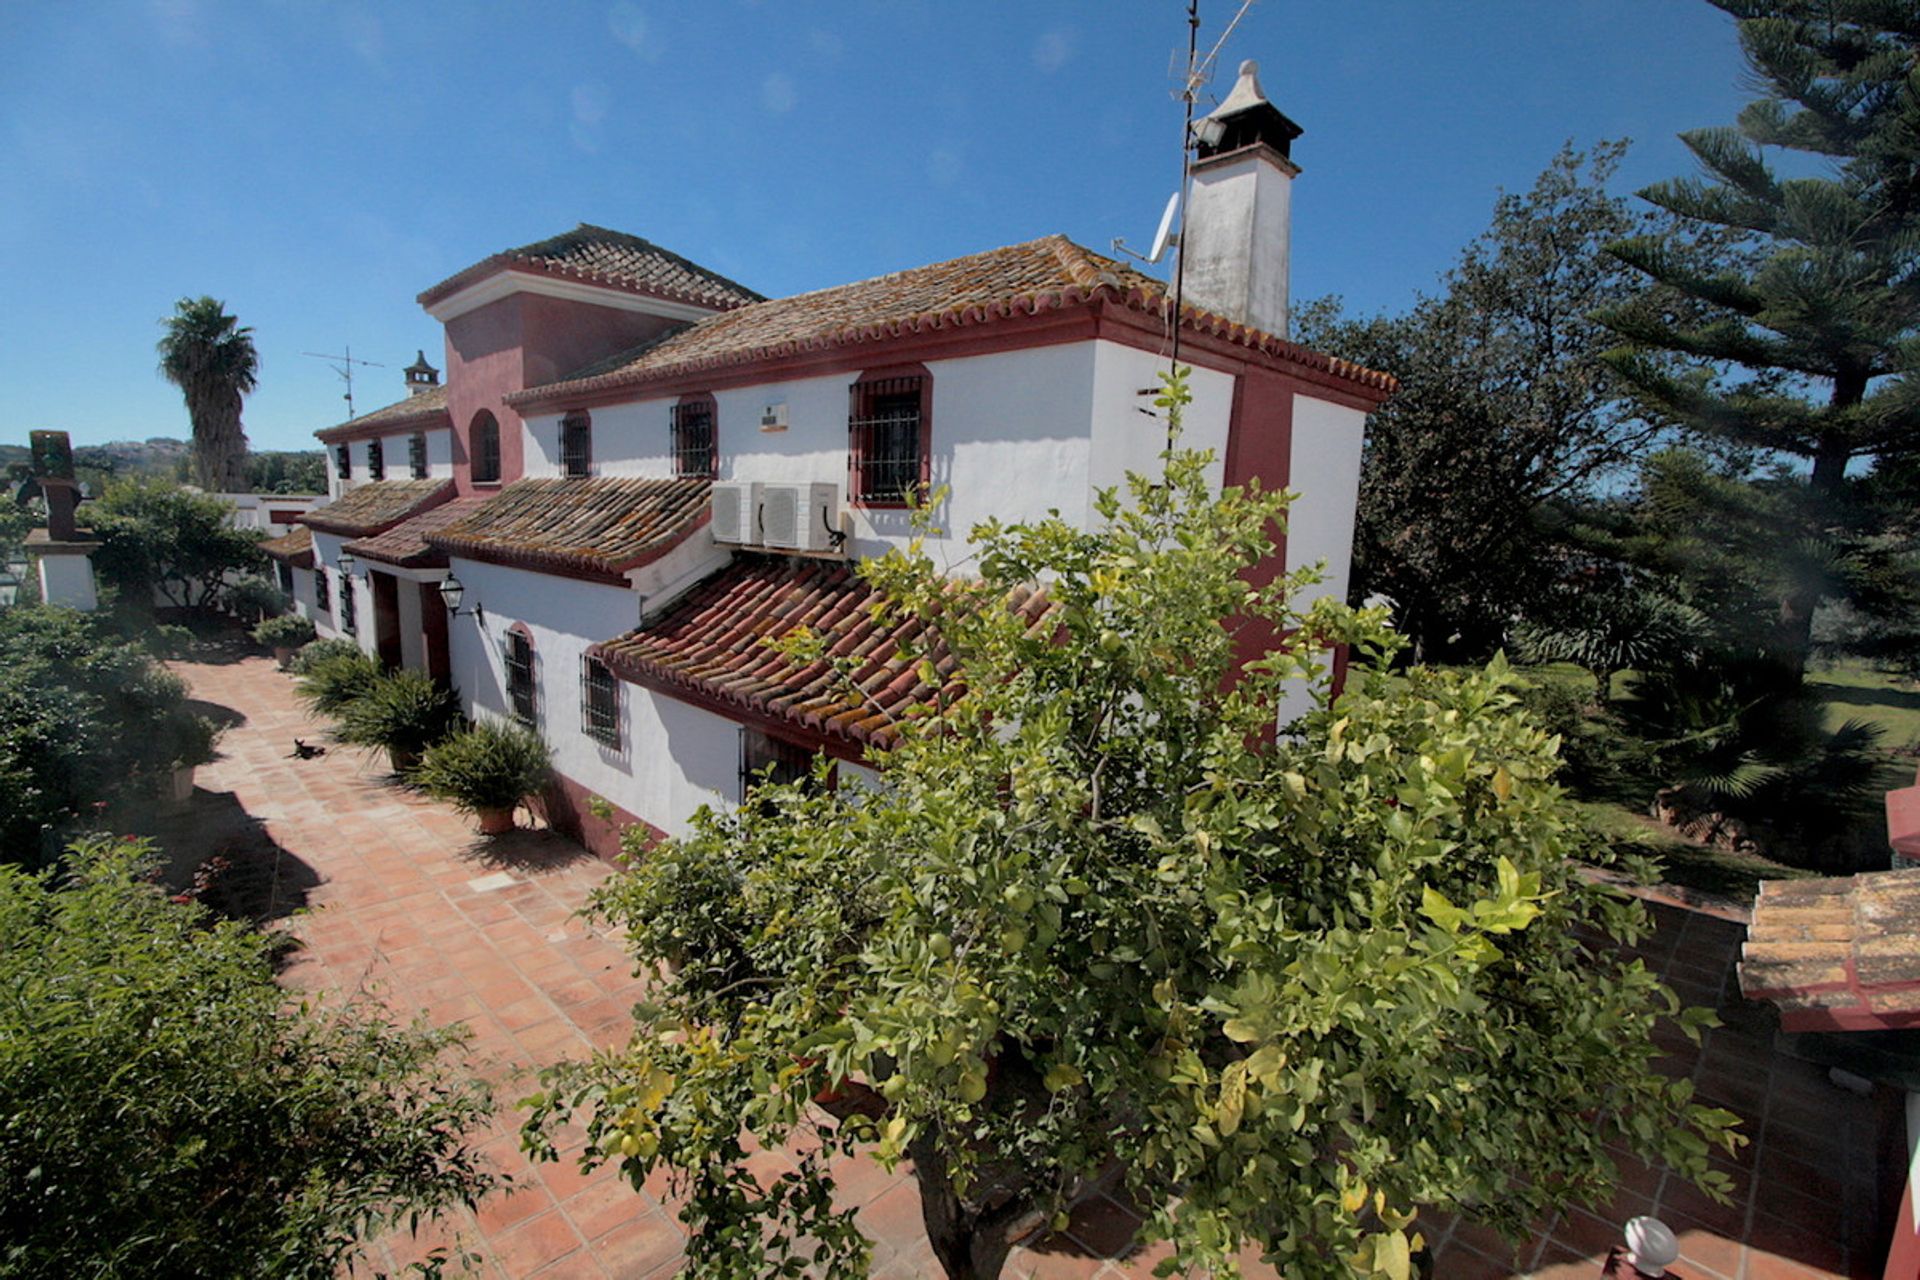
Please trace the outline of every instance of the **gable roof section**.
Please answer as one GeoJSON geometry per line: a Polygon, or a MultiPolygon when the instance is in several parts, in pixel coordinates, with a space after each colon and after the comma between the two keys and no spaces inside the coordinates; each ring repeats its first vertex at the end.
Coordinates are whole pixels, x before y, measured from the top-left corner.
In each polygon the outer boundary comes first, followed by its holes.
{"type": "Polygon", "coordinates": [[[342,549],[357,556],[405,568],[445,568],[448,562],[445,552],[428,543],[426,535],[464,518],[480,506],[491,500],[493,495],[483,494],[455,498],[423,511],[381,532],[344,543],[342,549]]]}
{"type": "Polygon", "coordinates": [[[1738,969],[1741,989],[1748,998],[1769,1000],[1779,1006],[1786,1031],[1880,1029],[1920,1026],[1920,868],[1811,880],[1762,882],[1738,969]]]}
{"type": "Polygon", "coordinates": [[[442,552],[517,567],[619,581],[619,576],[664,554],[710,518],[710,480],[703,478],[584,477],[524,479],[513,483],[445,527],[425,532],[426,543],[442,552]]]}
{"type": "Polygon", "coordinates": [[[314,508],[299,518],[300,522],[320,531],[350,537],[360,537],[379,533],[422,511],[448,500],[454,493],[453,482],[444,479],[369,482],[351,489],[337,501],[314,508]]]}
{"type": "MultiPolygon", "coordinates": [[[[885,598],[845,564],[834,562],[798,562],[754,556],[741,559],[693,589],[655,623],[589,649],[620,678],[735,718],[765,721],[842,756],[857,757],[867,744],[884,745],[897,736],[893,724],[912,707],[954,688],[957,662],[935,636],[928,655],[942,683],[939,690],[921,681],[912,652],[927,628],[917,617],[875,614],[885,598]],[[829,662],[799,664],[766,644],[803,626],[822,638],[834,660],[851,660],[854,690],[829,662]]],[[[1009,599],[1009,605],[1033,621],[1045,610],[1044,598],[1034,592],[1009,599]]]]}
{"type": "MultiPolygon", "coordinates": [[[[873,344],[908,335],[1105,302],[1161,314],[1169,303],[1165,284],[1057,235],[841,286],[758,303],[702,319],[661,338],[588,365],[558,381],[508,394],[504,400],[514,406],[531,405],[836,347],[873,344]]],[[[1377,401],[1398,385],[1392,377],[1321,354],[1188,306],[1183,309],[1184,324],[1285,362],[1335,376],[1377,401]]]]}
{"type": "Polygon", "coordinates": [[[400,432],[409,429],[451,428],[452,423],[448,408],[448,388],[437,386],[430,390],[369,412],[332,427],[321,429],[313,434],[324,443],[335,444],[346,440],[400,432]]]}
{"type": "Polygon", "coordinates": [[[311,529],[297,523],[288,533],[259,543],[261,550],[271,558],[295,568],[311,568],[313,564],[313,550],[311,529]]]}
{"type": "Polygon", "coordinates": [[[429,307],[497,271],[513,269],[713,308],[728,308],[761,301],[763,295],[637,236],[583,223],[571,231],[540,241],[497,253],[418,294],[419,304],[429,307]]]}

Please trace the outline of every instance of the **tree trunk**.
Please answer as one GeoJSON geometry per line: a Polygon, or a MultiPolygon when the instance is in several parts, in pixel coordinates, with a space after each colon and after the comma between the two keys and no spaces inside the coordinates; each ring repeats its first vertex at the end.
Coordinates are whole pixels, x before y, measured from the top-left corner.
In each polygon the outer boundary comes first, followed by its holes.
{"type": "MultiPolygon", "coordinates": [[[[1775,655],[1796,687],[1802,682],[1810,653],[1813,616],[1824,595],[1818,582],[1800,581],[1792,584],[1780,603],[1773,644],[1775,655]]],[[[1842,493],[1851,452],[1844,437],[1830,436],[1822,438],[1813,456],[1813,467],[1808,487],[1814,519],[1822,528],[1830,522],[1831,509],[1842,493]]],[[[1865,397],[1867,379],[1862,375],[1844,374],[1836,377],[1829,405],[1839,411],[1859,404],[1865,397]]]]}
{"type": "Polygon", "coordinates": [[[955,1193],[947,1162],[936,1134],[927,1133],[915,1139],[909,1147],[922,1203],[923,1221],[931,1248],[949,1280],[995,1280],[1001,1273],[1015,1241],[1039,1226],[1040,1212],[1029,1204],[1025,1185],[1017,1188],[1006,1202],[990,1208],[969,1205],[955,1193]]]}
{"type": "Polygon", "coordinates": [[[193,459],[196,484],[210,492],[239,492],[245,489],[245,456],[247,447],[241,420],[242,396],[230,386],[217,383],[196,389],[190,398],[189,411],[193,433],[193,459]]]}

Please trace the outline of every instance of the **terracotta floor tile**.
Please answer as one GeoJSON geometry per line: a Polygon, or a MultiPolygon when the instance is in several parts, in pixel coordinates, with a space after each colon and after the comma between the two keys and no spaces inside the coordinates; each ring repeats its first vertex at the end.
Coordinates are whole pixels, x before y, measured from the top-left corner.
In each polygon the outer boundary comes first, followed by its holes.
{"type": "Polygon", "coordinates": [[[490,1245],[500,1265],[513,1276],[531,1276],[550,1264],[582,1248],[585,1243],[569,1221],[557,1211],[550,1211],[490,1237],[490,1245]]]}
{"type": "Polygon", "coordinates": [[[678,1226],[656,1210],[616,1228],[594,1241],[595,1256],[610,1275],[620,1277],[648,1277],[680,1258],[685,1238],[678,1226]]]}

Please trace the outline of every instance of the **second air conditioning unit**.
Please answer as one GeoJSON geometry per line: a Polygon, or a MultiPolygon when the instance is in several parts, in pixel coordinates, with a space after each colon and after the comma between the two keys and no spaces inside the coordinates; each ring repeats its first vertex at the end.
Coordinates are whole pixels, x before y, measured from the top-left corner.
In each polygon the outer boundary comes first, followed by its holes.
{"type": "Polygon", "coordinates": [[[839,530],[838,485],[830,482],[805,484],[764,484],[759,486],[758,521],[760,540],[767,547],[798,551],[826,551],[834,548],[839,530]]]}
{"type": "Polygon", "coordinates": [[[751,545],[758,542],[756,511],[753,491],[760,486],[729,482],[712,484],[711,489],[711,533],[717,544],[751,545]]]}

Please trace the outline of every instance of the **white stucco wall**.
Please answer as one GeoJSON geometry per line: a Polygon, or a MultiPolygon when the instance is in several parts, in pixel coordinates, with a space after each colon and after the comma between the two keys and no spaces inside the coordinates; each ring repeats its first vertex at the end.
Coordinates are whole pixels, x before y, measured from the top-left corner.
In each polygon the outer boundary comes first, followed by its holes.
{"type": "Polygon", "coordinates": [[[621,682],[621,744],[616,750],[583,733],[580,711],[580,663],[588,643],[620,636],[636,624],[636,594],[629,590],[456,558],[450,568],[466,587],[462,610],[478,606],[485,615],[451,618],[449,644],[453,680],[471,714],[504,718],[507,714],[503,647],[508,631],[519,622],[532,634],[535,659],[537,727],[551,748],[555,771],[670,833],[679,834],[700,804],[730,800],[738,775],[738,725],[689,705],[621,682]]]}
{"type": "Polygon", "coordinates": [[[315,529],[312,534],[315,557],[315,573],[326,572],[330,580],[329,611],[314,617],[321,638],[333,638],[348,635],[340,628],[342,593],[347,590],[349,581],[354,592],[356,631],[351,637],[363,651],[372,654],[376,650],[372,620],[372,596],[365,579],[365,567],[357,563],[351,580],[338,572],[338,560],[343,542],[350,539],[315,529]]]}
{"type": "Polygon", "coordinates": [[[1366,413],[1305,395],[1294,396],[1289,487],[1299,495],[1289,512],[1286,564],[1289,571],[1324,560],[1323,581],[1297,598],[1301,607],[1322,595],[1344,600],[1348,589],[1366,413]]]}
{"type": "MultiPolygon", "coordinates": [[[[933,381],[931,453],[933,483],[952,492],[937,521],[951,536],[929,542],[929,552],[956,565],[965,557],[964,538],[974,524],[992,515],[1006,521],[1038,519],[1054,508],[1076,521],[1084,517],[1087,493],[1096,347],[1110,345],[1085,342],[927,363],[933,381]]],[[[715,392],[721,480],[836,483],[844,496],[847,478],[849,389],[858,371],[715,392]],[[787,405],[788,428],[777,433],[759,430],[762,409],[775,401],[787,405]]],[[[678,395],[592,409],[594,472],[600,475],[671,476],[671,407],[678,395]]],[[[912,536],[905,512],[854,510],[849,550],[858,555],[878,555],[912,536]]],[[[558,475],[559,414],[530,418],[524,429],[526,475],[558,475]]]]}
{"type": "MultiPolygon", "coordinates": [[[[1160,456],[1168,443],[1166,414],[1152,403],[1163,391],[1162,376],[1169,372],[1170,362],[1160,355],[1115,343],[1096,342],[1093,384],[1091,464],[1088,487],[1079,499],[1084,521],[1093,522],[1092,499],[1097,488],[1119,487],[1124,498],[1127,472],[1153,476],[1161,472],[1160,456]]],[[[1216,488],[1222,483],[1236,378],[1229,374],[1195,367],[1187,378],[1191,401],[1183,411],[1179,447],[1212,450],[1214,457],[1207,475],[1216,488]]]]}
{"type": "Polygon", "coordinates": [[[1182,231],[1186,301],[1282,338],[1288,335],[1291,175],[1256,149],[1224,163],[1202,162],[1196,166],[1182,231]]]}
{"type": "Polygon", "coordinates": [[[98,597],[90,556],[82,554],[55,554],[41,553],[34,556],[37,563],[41,600],[47,604],[88,612],[94,611],[98,606],[98,597]]]}

